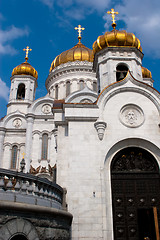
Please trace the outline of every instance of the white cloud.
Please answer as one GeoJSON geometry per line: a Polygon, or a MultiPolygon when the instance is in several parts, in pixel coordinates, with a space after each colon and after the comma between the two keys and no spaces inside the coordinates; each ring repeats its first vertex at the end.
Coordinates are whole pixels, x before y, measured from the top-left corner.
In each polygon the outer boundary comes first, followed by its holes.
{"type": "Polygon", "coordinates": [[[1,77],[0,80],[0,97],[3,98],[8,102],[9,90],[9,88],[4,81],[2,81],[1,77]]]}
{"type": "Polygon", "coordinates": [[[54,0],[40,0],[40,1],[50,8],[52,8],[54,3],[54,0]]]}
{"type": "Polygon", "coordinates": [[[26,26],[24,29],[21,29],[14,26],[11,26],[9,29],[5,30],[0,29],[0,54],[7,54],[14,55],[16,53],[16,49],[15,49],[11,46],[11,42],[16,39],[21,37],[26,36],[30,33],[29,32],[26,26]]]}
{"type": "Polygon", "coordinates": [[[56,1],[52,0],[38,0],[40,1],[44,4],[48,6],[49,8],[53,8],[54,5],[57,5],[62,10],[64,15],[73,19],[80,20],[85,18],[85,17],[91,13],[96,10],[96,11],[101,12],[106,11],[107,8],[111,0],[98,0],[100,1],[94,0],[60,0],[56,1]]]}
{"type": "Polygon", "coordinates": [[[142,1],[137,0],[131,1],[133,0],[124,0],[123,5],[119,5],[114,8],[118,11],[119,11],[119,19],[123,19],[123,20],[126,24],[128,33],[129,32],[134,32],[136,35],[141,41],[143,52],[153,57],[157,57],[160,58],[160,43],[159,45],[160,37],[160,29],[159,25],[160,21],[160,1],[158,0],[140,0],[142,1]]]}
{"type": "Polygon", "coordinates": [[[85,6],[98,11],[106,11],[106,9],[108,6],[110,2],[110,0],[75,0],[76,3],[80,5],[78,6],[85,6]]]}

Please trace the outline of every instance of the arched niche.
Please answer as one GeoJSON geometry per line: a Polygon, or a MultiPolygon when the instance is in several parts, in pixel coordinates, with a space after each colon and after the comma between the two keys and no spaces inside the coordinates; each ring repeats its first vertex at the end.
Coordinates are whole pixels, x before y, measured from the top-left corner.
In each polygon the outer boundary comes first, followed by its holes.
{"type": "Polygon", "coordinates": [[[160,179],[159,168],[158,164],[156,160],[152,154],[146,150],[139,147],[129,147],[122,149],[116,153],[112,160],[111,165],[111,178],[112,200],[113,219],[114,233],[114,238],[117,240],[139,240],[144,239],[147,237],[152,240],[156,240],[159,229],[155,227],[160,224],[160,218],[159,214],[160,208],[159,204],[160,194],[159,190],[160,188],[160,179]]]}
{"type": "Polygon", "coordinates": [[[25,98],[25,84],[21,83],[18,85],[17,96],[16,98],[19,100],[24,100],[25,98]]]}
{"type": "Polygon", "coordinates": [[[119,81],[125,78],[127,74],[128,70],[128,66],[124,63],[121,63],[117,65],[116,70],[116,81],[119,81]]]}

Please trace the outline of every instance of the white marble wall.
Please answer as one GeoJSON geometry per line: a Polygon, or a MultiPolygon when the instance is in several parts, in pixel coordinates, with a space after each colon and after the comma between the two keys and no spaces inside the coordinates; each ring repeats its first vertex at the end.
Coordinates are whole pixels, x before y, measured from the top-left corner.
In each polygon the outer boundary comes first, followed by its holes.
{"type": "MultiPolygon", "coordinates": [[[[160,103],[158,99],[156,91],[153,94],[153,89],[146,86],[137,86],[136,81],[130,82],[129,77],[123,85],[118,84],[102,94],[97,103],[99,108],[83,106],[81,108],[75,105],[72,107],[68,104],[65,108],[64,119],[67,118],[68,130],[68,136],[65,136],[64,126],[59,125],[58,130],[58,148],[57,157],[58,171],[57,180],[59,184],[67,189],[67,196],[68,210],[73,214],[72,237],[73,240],[81,239],[94,240],[102,239],[113,240],[112,198],[111,193],[110,165],[114,155],[121,149],[131,146],[141,147],[152,153],[160,165],[159,134],[160,134],[159,125],[159,112],[158,107],[160,103]],[[121,109],[126,105],[133,106],[137,106],[137,109],[142,109],[143,120],[140,124],[136,122],[127,126],[120,120],[121,109]],[[107,126],[104,132],[103,140],[99,139],[94,124],[98,120],[103,120],[107,126]],[[151,91],[153,99],[150,97],[151,91]]],[[[55,114],[55,118],[61,119],[55,114]]]]}

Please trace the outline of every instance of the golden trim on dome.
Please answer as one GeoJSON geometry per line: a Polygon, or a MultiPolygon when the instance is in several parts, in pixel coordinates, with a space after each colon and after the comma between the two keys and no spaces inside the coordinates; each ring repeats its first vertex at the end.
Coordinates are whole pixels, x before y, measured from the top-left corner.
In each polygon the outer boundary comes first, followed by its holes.
{"type": "Polygon", "coordinates": [[[100,40],[99,42],[100,35],[97,39],[97,44],[100,49],[102,49],[101,45],[100,44],[100,40]]]}

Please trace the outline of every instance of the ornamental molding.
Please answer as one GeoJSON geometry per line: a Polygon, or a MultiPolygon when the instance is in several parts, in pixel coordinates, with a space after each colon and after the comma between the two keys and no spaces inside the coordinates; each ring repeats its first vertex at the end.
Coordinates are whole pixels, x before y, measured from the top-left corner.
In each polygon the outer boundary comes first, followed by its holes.
{"type": "Polygon", "coordinates": [[[122,124],[127,127],[134,128],[141,126],[144,122],[145,118],[144,119],[144,114],[141,108],[138,106],[134,104],[128,104],[124,106],[123,106],[120,111],[119,116],[119,118],[122,124]]]}
{"type": "Polygon", "coordinates": [[[20,128],[22,125],[22,120],[19,118],[15,118],[12,123],[15,128],[20,128]]]}
{"type": "Polygon", "coordinates": [[[160,102],[157,100],[160,100],[160,94],[152,87],[138,80],[134,79],[130,73],[131,72],[129,72],[124,80],[117,82],[105,88],[99,96],[97,104],[99,105],[103,100],[102,108],[104,109],[106,105],[110,98],[117,94],[119,94],[119,92],[135,92],[141,94],[151,100],[156,107],[160,115],[160,102]],[[124,86],[129,80],[133,85],[134,86],[124,86]]]}
{"type": "Polygon", "coordinates": [[[98,122],[94,123],[94,127],[96,128],[98,135],[99,140],[101,140],[102,142],[104,135],[104,134],[107,124],[103,121],[96,121],[98,122]]]}
{"type": "Polygon", "coordinates": [[[51,105],[49,104],[44,104],[41,109],[42,111],[42,113],[46,114],[50,114],[51,112],[51,105]]]}
{"type": "Polygon", "coordinates": [[[74,73],[86,73],[91,74],[91,73],[95,75],[95,73],[93,69],[93,64],[92,62],[84,61],[76,61],[72,62],[69,62],[62,64],[58,66],[54,69],[52,71],[48,76],[47,80],[46,81],[46,87],[51,81],[55,81],[55,78],[61,77],[74,73]]]}

